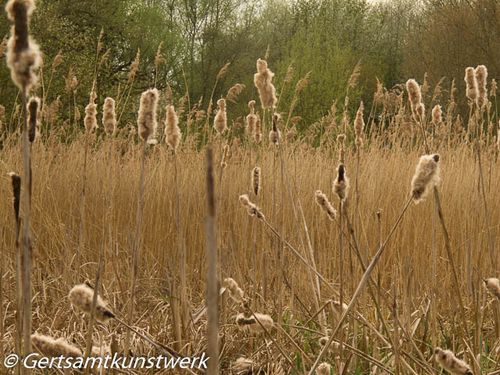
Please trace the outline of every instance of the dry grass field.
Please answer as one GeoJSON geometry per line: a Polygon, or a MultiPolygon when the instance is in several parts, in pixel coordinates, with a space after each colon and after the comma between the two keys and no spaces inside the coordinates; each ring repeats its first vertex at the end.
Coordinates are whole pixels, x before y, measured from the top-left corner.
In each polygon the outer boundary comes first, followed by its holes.
{"type": "MultiPolygon", "coordinates": [[[[140,98],[123,94],[116,102],[117,115],[127,105],[138,109],[138,124],[117,125],[114,105],[104,109],[104,122],[101,126],[102,98],[91,92],[84,119],[62,120],[63,113],[42,98],[39,109],[0,115],[6,129],[36,129],[39,133],[32,143],[22,131],[1,132],[0,177],[0,357],[35,350],[49,357],[75,350],[83,355],[123,354],[147,357],[164,353],[187,356],[218,353],[219,361],[212,358],[207,374],[500,374],[500,169],[496,93],[480,68],[466,71],[467,93],[453,92],[448,99],[441,95],[442,115],[435,94],[422,99],[421,88],[414,80],[393,90],[380,89],[375,95],[374,106],[352,116],[347,109],[360,105],[348,92],[344,108],[335,109],[302,132],[296,132],[295,100],[277,117],[273,75],[260,58],[257,63],[255,115],[261,130],[248,125],[248,113],[233,113],[232,102],[237,101],[238,87],[204,111],[171,97],[171,92],[146,91],[140,98]],[[19,229],[13,206],[12,171],[20,174],[22,187],[19,229]],[[470,106],[469,116],[461,119],[455,107],[456,95],[468,95],[470,106]],[[65,339],[63,349],[41,335],[65,339]],[[215,217],[208,203],[215,197],[215,217]],[[182,134],[179,144],[172,136],[182,134]],[[422,100],[429,108],[424,115],[422,100]]],[[[22,88],[16,104],[27,102],[31,70],[22,72],[13,64],[13,80],[22,88]]],[[[185,370],[134,370],[114,373],[189,373],[185,370]]],[[[297,81],[296,100],[308,80],[297,81]]],[[[58,368],[34,373],[65,373],[58,368]]],[[[14,60],[26,58],[11,51],[14,60]]]]}

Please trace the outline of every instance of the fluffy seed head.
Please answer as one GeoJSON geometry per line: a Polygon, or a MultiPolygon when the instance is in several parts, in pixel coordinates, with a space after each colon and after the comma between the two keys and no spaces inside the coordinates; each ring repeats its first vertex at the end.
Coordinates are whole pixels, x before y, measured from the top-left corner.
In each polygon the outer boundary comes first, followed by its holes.
{"type": "Polygon", "coordinates": [[[85,110],[84,125],[87,133],[90,133],[94,131],[94,130],[98,128],[97,117],[97,106],[93,100],[91,100],[87,106],[86,105],[85,110]]]}
{"type": "MultiPolygon", "coordinates": [[[[94,294],[94,290],[86,284],[79,284],[72,288],[69,294],[69,299],[72,305],[79,310],[86,314],[90,316],[91,314],[92,305],[94,294]]],[[[110,319],[114,318],[115,316],[108,308],[100,296],[97,296],[97,300],[95,310],[95,319],[100,322],[105,323],[110,319]]]]}
{"type": "Polygon", "coordinates": [[[269,142],[275,145],[278,145],[281,137],[281,133],[279,129],[281,125],[281,115],[277,113],[276,112],[273,116],[273,122],[272,120],[273,125],[272,129],[269,134],[269,142]]]}
{"type": "Polygon", "coordinates": [[[256,144],[260,144],[260,143],[262,140],[262,125],[261,121],[259,117],[258,116],[255,124],[254,139],[254,140],[256,144]]]}
{"type": "Polygon", "coordinates": [[[349,179],[347,178],[345,165],[342,163],[340,163],[337,168],[337,176],[334,182],[333,189],[334,193],[338,196],[341,201],[345,201],[348,195],[349,185],[349,179]]]}
{"type": "Polygon", "coordinates": [[[231,371],[236,374],[239,375],[244,375],[253,374],[253,370],[256,366],[254,362],[250,359],[245,358],[243,357],[239,357],[231,366],[231,371]]]}
{"type": "Polygon", "coordinates": [[[330,375],[332,370],[332,369],[331,365],[325,362],[322,363],[317,366],[316,371],[316,375],[330,375]]]}
{"type": "Polygon", "coordinates": [[[252,176],[252,183],[253,191],[256,196],[258,196],[261,189],[261,168],[256,166],[252,171],[251,178],[252,176]]]}
{"type": "Polygon", "coordinates": [[[29,100],[28,107],[28,114],[29,136],[29,140],[32,144],[36,137],[39,132],[40,121],[39,117],[40,105],[40,100],[38,97],[34,97],[29,100]]]}
{"type": "Polygon", "coordinates": [[[411,183],[411,195],[415,203],[418,203],[424,199],[430,189],[432,189],[439,181],[439,167],[438,163],[441,157],[437,154],[431,155],[423,155],[420,159],[411,183]]]}
{"type": "Polygon", "coordinates": [[[411,105],[412,109],[416,109],[417,105],[421,103],[422,101],[422,97],[421,90],[420,86],[415,79],[409,79],[406,83],[406,87],[411,105]]]}
{"type": "Polygon", "coordinates": [[[165,136],[167,144],[175,151],[176,151],[180,143],[181,139],[181,132],[177,122],[179,122],[177,114],[173,105],[167,105],[166,113],[165,128],[165,136]]]}
{"type": "Polygon", "coordinates": [[[103,117],[102,119],[103,127],[107,135],[110,136],[114,135],[116,132],[117,121],[116,116],[115,105],[115,101],[112,97],[107,97],[104,102],[103,109],[103,117]]]}
{"type": "Polygon", "coordinates": [[[11,77],[14,83],[21,89],[26,88],[28,91],[37,81],[36,70],[40,67],[42,60],[38,45],[29,35],[29,24],[31,15],[35,8],[34,0],[9,0],[5,8],[7,13],[8,19],[15,24],[11,30],[11,35],[7,45],[7,64],[11,72],[11,77]]]}
{"type": "Polygon", "coordinates": [[[363,120],[364,106],[362,101],[357,111],[354,123],[354,127],[356,138],[356,146],[361,147],[363,143],[363,133],[365,125],[364,118],[363,120]]]}
{"type": "Polygon", "coordinates": [[[486,66],[482,65],[478,65],[475,70],[475,74],[477,83],[477,90],[478,94],[476,102],[479,108],[483,108],[488,102],[488,97],[487,82],[488,72],[486,66]]]}
{"type": "Polygon", "coordinates": [[[151,144],[156,144],[157,114],[157,105],[159,97],[159,92],[155,87],[154,89],[150,89],[142,93],[140,100],[140,105],[139,109],[137,122],[138,126],[138,133],[142,140],[151,144]]]}
{"type": "Polygon", "coordinates": [[[500,280],[497,278],[486,278],[488,279],[484,279],[484,282],[486,287],[491,294],[496,297],[500,300],[500,280]]]}
{"type": "Polygon", "coordinates": [[[464,79],[466,84],[466,95],[469,100],[473,102],[477,101],[478,95],[478,86],[475,71],[473,67],[467,67],[465,70],[465,75],[464,79]]]}
{"type": "Polygon", "coordinates": [[[49,336],[36,333],[31,335],[32,344],[36,350],[42,354],[47,357],[59,357],[59,356],[76,358],[77,357],[82,357],[83,355],[82,351],[76,347],[70,344],[62,338],[55,339],[49,336]]]}
{"type": "Polygon", "coordinates": [[[219,99],[217,102],[218,107],[219,107],[214,119],[214,124],[213,126],[215,130],[216,130],[218,134],[223,134],[227,129],[227,118],[226,103],[224,99],[219,99]]]}
{"type": "Polygon", "coordinates": [[[261,104],[263,108],[274,108],[277,102],[276,91],[272,81],[274,74],[268,67],[267,61],[259,58],[256,63],[257,68],[257,72],[254,76],[254,83],[259,93],[261,104]]]}
{"type": "Polygon", "coordinates": [[[322,209],[328,216],[331,221],[334,221],[336,218],[337,212],[330,202],[329,201],[326,195],[319,190],[318,189],[315,193],[315,201],[322,209]]]}
{"type": "Polygon", "coordinates": [[[435,105],[432,110],[432,120],[433,124],[437,126],[438,125],[442,123],[442,107],[439,105],[435,105]]]}
{"type": "Polygon", "coordinates": [[[250,201],[248,196],[249,195],[245,194],[244,195],[240,195],[239,200],[242,206],[246,208],[248,213],[250,216],[254,216],[260,219],[264,220],[266,218],[260,209],[260,208],[250,201]]]}
{"type": "Polygon", "coordinates": [[[256,124],[257,120],[257,116],[255,113],[255,102],[256,101],[252,100],[248,103],[248,105],[250,112],[246,117],[246,127],[245,129],[247,136],[253,136],[255,133],[256,124]]]}
{"type": "Polygon", "coordinates": [[[454,375],[473,375],[473,374],[469,366],[463,361],[459,359],[449,350],[444,350],[438,347],[434,348],[434,356],[439,365],[444,369],[454,375]]]}
{"type": "Polygon", "coordinates": [[[234,279],[230,278],[225,278],[223,284],[224,287],[228,290],[229,290],[231,298],[235,301],[241,304],[244,300],[245,294],[244,296],[244,291],[240,288],[238,284],[234,279]]]}
{"type": "Polygon", "coordinates": [[[249,314],[239,313],[236,318],[236,323],[240,329],[244,330],[248,330],[252,332],[257,333],[264,332],[264,327],[267,332],[271,331],[274,326],[274,322],[272,318],[268,315],[259,313],[249,314]]]}

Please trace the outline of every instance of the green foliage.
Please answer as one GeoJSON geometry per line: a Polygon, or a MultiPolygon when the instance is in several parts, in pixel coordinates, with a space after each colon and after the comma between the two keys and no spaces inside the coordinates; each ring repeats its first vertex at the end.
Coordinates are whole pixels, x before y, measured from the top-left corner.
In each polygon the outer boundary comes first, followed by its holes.
{"type": "MultiPolygon", "coordinates": [[[[214,100],[225,95],[230,86],[237,82],[247,85],[236,104],[230,103],[230,116],[238,117],[246,112],[246,103],[258,96],[253,84],[256,58],[268,55],[269,66],[276,74],[275,82],[280,98],[278,110],[286,114],[292,101],[297,81],[311,71],[309,83],[300,96],[294,113],[303,117],[301,127],[307,127],[326,114],[334,99],[341,106],[347,91],[347,81],[359,61],[361,69],[356,85],[350,91],[350,115],[354,113],[361,100],[370,108],[377,77],[389,88],[411,76],[422,82],[424,72],[428,71],[431,84],[446,75],[462,86],[464,66],[485,63],[490,69],[490,76],[494,76],[498,69],[499,31],[493,15],[500,13],[500,7],[495,0],[481,0],[473,4],[465,1],[429,0],[423,7],[409,0],[398,0],[375,3],[364,0],[261,0],[245,2],[241,0],[38,0],[31,29],[44,54],[43,81],[36,94],[44,95],[51,76],[51,62],[60,50],[65,60],[55,73],[46,100],[49,104],[59,96],[64,110],[74,105],[72,95],[65,92],[65,78],[71,69],[79,81],[75,103],[82,113],[92,87],[96,69],[96,44],[103,30],[103,53],[108,50],[108,59],[99,68],[97,78],[98,106],[102,105],[105,96],[116,96],[127,84],[127,74],[138,50],[141,54],[141,63],[121,125],[134,121],[138,93],[154,85],[161,89],[171,85],[176,101],[188,91],[191,105],[202,98],[202,107],[206,109],[220,68],[229,61],[229,69],[214,91],[214,100]],[[161,42],[165,61],[157,70],[154,63],[156,51],[161,42]],[[290,65],[294,68],[294,80],[284,85],[283,79],[290,65]]],[[[0,67],[0,102],[11,110],[17,90],[11,82],[8,70],[3,62],[0,67]]],[[[0,36],[8,35],[10,25],[3,13],[0,25],[0,36]]],[[[5,6],[7,0],[0,0],[0,6],[5,6]]]]}

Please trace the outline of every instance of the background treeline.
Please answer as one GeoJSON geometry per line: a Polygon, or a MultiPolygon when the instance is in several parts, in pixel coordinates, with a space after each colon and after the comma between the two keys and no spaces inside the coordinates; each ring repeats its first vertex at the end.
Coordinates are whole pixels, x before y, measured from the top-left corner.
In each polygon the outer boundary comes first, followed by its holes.
{"type": "MultiPolygon", "coordinates": [[[[270,67],[276,74],[277,91],[282,93],[278,110],[285,111],[291,102],[296,82],[310,71],[309,82],[295,110],[302,116],[301,127],[306,126],[326,114],[334,100],[343,101],[350,76],[360,67],[355,88],[350,92],[352,111],[362,99],[369,108],[379,79],[388,89],[412,76],[422,83],[426,72],[428,84],[432,87],[442,78],[442,96],[446,95],[454,78],[458,87],[462,89],[464,67],[484,64],[489,68],[490,78],[498,77],[500,66],[500,0],[395,0],[373,3],[363,0],[52,0],[38,0],[33,25],[33,32],[44,54],[43,84],[47,86],[51,73],[51,62],[60,50],[64,61],[54,73],[47,103],[59,99],[63,108],[75,103],[82,113],[91,89],[96,63],[100,65],[98,79],[98,101],[101,105],[106,96],[117,96],[128,80],[128,73],[139,49],[140,64],[131,94],[132,99],[141,91],[156,84],[161,90],[171,85],[175,98],[183,97],[188,91],[191,105],[201,100],[205,110],[219,70],[229,61],[230,66],[214,93],[214,99],[224,95],[235,82],[246,84],[238,105],[242,115],[247,100],[258,97],[252,81],[256,58],[267,56],[270,67]],[[77,95],[65,95],[67,88],[65,78],[73,74],[78,78],[77,95]],[[96,62],[96,46],[101,30],[105,31],[102,40],[105,57],[96,62]],[[161,42],[164,61],[155,69],[155,56],[161,42]],[[284,77],[293,66],[293,80],[284,84],[284,77]]],[[[0,71],[0,103],[7,107],[7,116],[12,109],[17,92],[10,79],[2,52],[0,71]]],[[[137,104],[134,98],[125,110],[120,126],[132,121],[137,104]]],[[[9,33],[9,23],[2,12],[0,23],[0,37],[9,33]]]]}

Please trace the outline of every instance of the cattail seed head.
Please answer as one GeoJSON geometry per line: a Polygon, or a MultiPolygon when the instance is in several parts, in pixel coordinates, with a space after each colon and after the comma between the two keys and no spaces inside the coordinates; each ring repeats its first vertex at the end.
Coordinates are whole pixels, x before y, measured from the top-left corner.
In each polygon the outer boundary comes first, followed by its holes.
{"type": "Polygon", "coordinates": [[[334,182],[333,188],[333,192],[339,197],[340,201],[344,201],[347,199],[349,187],[349,179],[347,178],[345,165],[342,163],[340,163],[337,168],[337,177],[334,182]]]}
{"type": "Polygon", "coordinates": [[[432,110],[432,123],[436,126],[442,123],[442,107],[439,105],[435,105],[432,110]]]}
{"type": "Polygon", "coordinates": [[[274,328],[274,322],[270,315],[259,313],[249,314],[239,313],[236,318],[236,323],[240,329],[244,330],[248,330],[251,332],[257,333],[264,332],[264,329],[269,332],[274,328]]]}
{"type": "Polygon", "coordinates": [[[249,195],[245,194],[244,195],[240,195],[239,200],[242,205],[242,206],[246,208],[249,215],[257,217],[259,219],[265,220],[265,217],[260,208],[250,201],[248,196],[249,195]]]}
{"type": "Polygon", "coordinates": [[[227,118],[226,103],[225,99],[220,99],[218,101],[217,100],[218,110],[215,116],[214,121],[214,128],[217,132],[219,134],[223,134],[227,129],[227,118]]]}
{"type": "Polygon", "coordinates": [[[437,154],[431,155],[423,155],[420,159],[411,183],[411,195],[415,203],[418,203],[424,199],[430,189],[432,189],[439,181],[439,167],[438,163],[441,157],[437,154]]]}
{"type": "Polygon", "coordinates": [[[491,294],[500,300],[500,280],[497,278],[486,278],[488,279],[484,279],[484,282],[486,287],[491,294]]]}
{"type": "Polygon", "coordinates": [[[141,139],[149,144],[156,144],[157,114],[157,105],[159,97],[159,91],[155,88],[143,92],[141,96],[137,122],[138,126],[138,132],[141,139]]]}
{"type": "Polygon", "coordinates": [[[363,118],[364,108],[363,102],[361,102],[359,107],[357,111],[354,123],[354,127],[356,138],[356,143],[357,147],[361,147],[363,143],[363,139],[365,123],[363,118]]]}
{"type": "Polygon", "coordinates": [[[468,99],[472,102],[476,102],[476,101],[478,97],[478,85],[474,68],[472,67],[467,67],[465,70],[465,75],[464,79],[466,84],[466,95],[468,99]]]}
{"type": "Polygon", "coordinates": [[[276,112],[273,116],[272,125],[273,123],[272,129],[269,134],[269,142],[275,145],[278,145],[281,137],[281,133],[279,129],[279,128],[281,124],[281,115],[277,113],[276,112]]]}
{"type": "Polygon", "coordinates": [[[233,300],[239,303],[243,303],[244,301],[245,296],[244,291],[240,288],[238,284],[234,279],[230,278],[225,278],[223,284],[224,287],[228,290],[229,290],[230,295],[233,300]]]}
{"type": "Polygon", "coordinates": [[[475,70],[475,74],[477,83],[477,91],[478,93],[476,102],[479,108],[483,108],[488,102],[488,97],[487,82],[488,72],[486,66],[482,65],[478,65],[475,70]]]}
{"type": "Polygon", "coordinates": [[[424,103],[419,103],[415,108],[414,114],[417,121],[422,122],[424,121],[425,117],[425,107],[424,103]]]}
{"type": "Polygon", "coordinates": [[[252,176],[252,185],[253,191],[256,196],[258,196],[261,189],[261,168],[256,166],[252,171],[251,178],[252,176]]]}
{"type": "Polygon", "coordinates": [[[246,127],[245,129],[247,136],[253,136],[255,133],[256,124],[257,120],[257,116],[255,113],[255,102],[256,101],[252,100],[248,103],[248,106],[250,111],[248,115],[246,117],[246,127]]]}
{"type": "Polygon", "coordinates": [[[473,375],[470,367],[463,361],[459,359],[449,350],[444,350],[438,347],[434,349],[434,356],[439,365],[444,369],[454,375],[473,375]]]}
{"type": "Polygon", "coordinates": [[[337,212],[330,202],[329,201],[326,195],[319,190],[318,189],[315,193],[315,200],[318,206],[320,206],[325,212],[328,216],[331,221],[334,221],[336,218],[337,212]]]}
{"type": "Polygon", "coordinates": [[[16,223],[19,222],[20,205],[21,185],[21,178],[18,174],[14,172],[7,173],[11,178],[12,189],[13,195],[13,204],[16,223]]]}
{"type": "Polygon", "coordinates": [[[91,133],[98,128],[97,117],[97,106],[95,102],[97,95],[95,91],[95,87],[93,87],[90,95],[89,102],[85,109],[84,125],[87,133],[91,133]]]}
{"type": "Polygon", "coordinates": [[[496,79],[492,79],[491,81],[490,88],[490,96],[492,97],[496,97],[497,95],[498,85],[496,79]]]}
{"type": "Polygon", "coordinates": [[[332,371],[332,369],[331,365],[325,362],[322,363],[317,366],[316,371],[316,375],[330,375],[332,371]]]}
{"type": "Polygon", "coordinates": [[[257,71],[254,75],[254,83],[259,93],[261,104],[263,108],[274,108],[277,102],[276,91],[272,81],[274,74],[268,67],[267,61],[259,58],[256,63],[257,71]]]}
{"type": "Polygon", "coordinates": [[[422,101],[422,97],[421,90],[420,86],[415,79],[409,79],[406,83],[406,87],[408,94],[409,99],[412,109],[416,109],[417,105],[421,103],[422,101]]]}
{"type": "Polygon", "coordinates": [[[82,357],[83,355],[82,351],[76,347],[68,343],[65,339],[61,338],[55,339],[49,336],[36,333],[31,335],[32,346],[42,354],[47,357],[51,357],[51,358],[63,356],[64,357],[71,357],[75,358],[82,357]]]}
{"type": "MultiPolygon", "coordinates": [[[[73,287],[69,293],[69,299],[72,305],[79,310],[86,314],[90,316],[91,314],[92,306],[94,295],[94,290],[86,284],[80,284],[73,287]]],[[[98,322],[105,323],[110,319],[114,318],[115,316],[107,307],[102,299],[98,294],[95,309],[95,313],[94,317],[98,322]]]]}
{"type": "Polygon", "coordinates": [[[38,97],[34,97],[29,100],[28,107],[28,116],[29,140],[32,144],[36,137],[39,132],[40,121],[39,117],[40,105],[40,100],[38,97]]]}
{"type": "Polygon", "coordinates": [[[167,105],[166,113],[165,128],[165,137],[167,144],[171,147],[174,152],[176,151],[180,143],[182,135],[180,129],[178,125],[179,120],[177,114],[173,105],[167,105]]]}
{"type": "Polygon", "coordinates": [[[11,30],[11,35],[7,45],[7,64],[11,72],[11,77],[14,83],[21,89],[29,90],[37,81],[37,77],[35,71],[40,67],[42,60],[38,45],[29,35],[29,24],[31,16],[35,8],[34,0],[9,0],[5,8],[7,13],[8,19],[14,23],[14,25],[11,30]]]}
{"type": "Polygon", "coordinates": [[[135,78],[139,69],[140,61],[140,50],[138,50],[134,59],[132,63],[131,64],[128,74],[128,81],[129,83],[132,82],[135,78]]]}
{"type": "Polygon", "coordinates": [[[103,109],[103,116],[102,121],[104,130],[108,136],[113,136],[116,132],[117,121],[116,116],[115,104],[115,100],[111,97],[107,97],[104,102],[103,109]]]}
{"type": "Polygon", "coordinates": [[[255,124],[254,139],[254,140],[256,144],[260,144],[262,140],[262,125],[261,121],[259,117],[258,116],[255,124]]]}
{"type": "Polygon", "coordinates": [[[231,372],[237,375],[244,375],[253,374],[256,367],[256,365],[253,360],[242,357],[239,357],[231,366],[231,372]]]}

